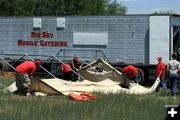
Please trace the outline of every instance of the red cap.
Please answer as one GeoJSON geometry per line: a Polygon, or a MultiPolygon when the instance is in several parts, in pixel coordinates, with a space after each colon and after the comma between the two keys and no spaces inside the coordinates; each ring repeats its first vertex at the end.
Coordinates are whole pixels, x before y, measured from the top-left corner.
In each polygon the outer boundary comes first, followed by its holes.
{"type": "Polygon", "coordinates": [[[40,65],[40,59],[36,59],[35,62],[36,67],[37,66],[40,65]]]}

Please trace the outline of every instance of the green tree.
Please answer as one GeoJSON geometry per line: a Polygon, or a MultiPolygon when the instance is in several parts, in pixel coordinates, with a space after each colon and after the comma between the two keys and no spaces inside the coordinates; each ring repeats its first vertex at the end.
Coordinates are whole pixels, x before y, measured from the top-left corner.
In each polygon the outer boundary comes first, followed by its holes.
{"type": "Polygon", "coordinates": [[[82,0],[78,3],[76,3],[76,15],[103,15],[105,12],[105,8],[104,10],[105,4],[104,0],[82,0]]]}
{"type": "Polygon", "coordinates": [[[3,16],[42,16],[61,15],[122,15],[126,13],[127,8],[120,3],[115,0],[1,0],[0,3],[0,15],[3,16]]]}
{"type": "Polygon", "coordinates": [[[117,0],[112,1],[110,0],[105,1],[107,2],[106,10],[106,14],[109,15],[122,15],[126,14],[127,10],[127,7],[122,5],[121,3],[117,2],[117,0]]]}
{"type": "Polygon", "coordinates": [[[3,16],[13,16],[14,14],[13,1],[14,0],[0,0],[0,15],[3,16]]]}
{"type": "Polygon", "coordinates": [[[157,11],[152,14],[178,14],[172,10],[163,10],[161,11],[157,11]]]}
{"type": "Polygon", "coordinates": [[[34,11],[36,2],[36,0],[15,0],[13,4],[13,10],[14,8],[13,16],[33,16],[34,15],[34,11]]]}

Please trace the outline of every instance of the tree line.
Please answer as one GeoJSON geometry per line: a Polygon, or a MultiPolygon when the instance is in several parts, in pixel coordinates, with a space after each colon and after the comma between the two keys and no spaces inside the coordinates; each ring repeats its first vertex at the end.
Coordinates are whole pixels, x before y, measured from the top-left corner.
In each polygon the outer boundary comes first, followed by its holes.
{"type": "Polygon", "coordinates": [[[0,0],[0,16],[50,16],[77,15],[122,15],[126,14],[127,10],[127,7],[122,5],[121,3],[116,0],[0,0]]]}

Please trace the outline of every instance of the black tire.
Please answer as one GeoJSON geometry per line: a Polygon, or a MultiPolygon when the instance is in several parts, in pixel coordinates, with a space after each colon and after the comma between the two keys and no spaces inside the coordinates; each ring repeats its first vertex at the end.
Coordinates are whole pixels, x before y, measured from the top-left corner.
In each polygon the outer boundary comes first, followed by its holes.
{"type": "Polygon", "coordinates": [[[144,71],[142,69],[138,68],[139,73],[137,79],[136,78],[137,83],[142,84],[140,85],[144,84],[144,71]]]}

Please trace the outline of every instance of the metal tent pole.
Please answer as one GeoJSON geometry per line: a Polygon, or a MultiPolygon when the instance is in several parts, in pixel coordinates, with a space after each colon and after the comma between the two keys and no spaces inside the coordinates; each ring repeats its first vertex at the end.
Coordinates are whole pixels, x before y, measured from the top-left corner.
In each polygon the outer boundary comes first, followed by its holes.
{"type": "Polygon", "coordinates": [[[79,57],[79,59],[90,67],[92,68],[98,73],[102,76],[107,79],[110,79],[98,71],[90,65],[85,61],[79,57]]]}
{"type": "Polygon", "coordinates": [[[2,60],[12,68],[15,70],[15,68],[4,59],[5,58],[0,57],[2,60]]]}
{"type": "MultiPolygon", "coordinates": [[[[16,69],[3,58],[1,56],[0,59],[1,59],[12,68],[15,70],[16,69]]],[[[1,83],[0,84],[4,89],[5,90],[7,90],[7,87],[5,86],[1,83]]],[[[6,91],[4,91],[4,92],[5,92],[6,91]]]]}
{"type": "MultiPolygon", "coordinates": [[[[55,76],[43,67],[40,65],[38,66],[41,68],[53,77],[56,78],[58,77],[55,76]]],[[[35,60],[27,54],[24,54],[33,61],[35,60]]]]}
{"type": "MultiPolygon", "coordinates": [[[[68,68],[72,70],[75,74],[79,76],[84,80],[85,80],[85,78],[75,71],[71,68],[67,66],[68,68]]],[[[66,64],[54,56],[52,57],[54,58],[60,62],[62,64],[66,66],[66,64]]]]}
{"type": "MultiPolygon", "coordinates": [[[[58,77],[55,76],[43,67],[40,65],[40,67],[53,77],[56,78],[58,77]]],[[[74,90],[67,84],[61,80],[60,81],[69,88],[71,92],[76,91],[74,90]]],[[[31,59],[33,61],[35,60],[27,54],[24,54],[31,59]]]]}

